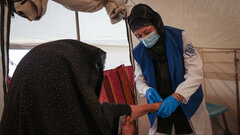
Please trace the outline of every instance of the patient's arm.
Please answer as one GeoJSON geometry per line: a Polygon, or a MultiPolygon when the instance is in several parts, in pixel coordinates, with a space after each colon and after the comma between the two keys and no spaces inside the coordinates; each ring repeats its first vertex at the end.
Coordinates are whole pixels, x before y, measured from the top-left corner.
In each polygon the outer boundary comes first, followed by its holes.
{"type": "Polygon", "coordinates": [[[131,107],[132,111],[130,120],[131,122],[138,118],[139,117],[143,116],[144,115],[149,112],[153,113],[157,112],[157,111],[161,105],[162,103],[163,102],[159,102],[157,103],[149,104],[135,105],[131,105],[131,107]]]}

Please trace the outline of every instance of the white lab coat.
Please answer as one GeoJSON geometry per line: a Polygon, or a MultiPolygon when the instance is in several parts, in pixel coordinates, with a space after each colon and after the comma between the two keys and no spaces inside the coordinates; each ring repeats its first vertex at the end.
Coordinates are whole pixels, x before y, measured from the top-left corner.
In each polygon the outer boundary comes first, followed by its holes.
{"type": "MultiPolygon", "coordinates": [[[[189,102],[188,101],[193,93],[197,90],[201,83],[203,77],[202,64],[201,58],[196,49],[195,50],[195,55],[189,55],[188,52],[185,53],[188,44],[192,44],[191,43],[186,34],[183,30],[182,34],[183,42],[183,54],[185,70],[186,74],[184,75],[185,81],[184,81],[180,84],[178,86],[175,92],[181,94],[184,98],[183,102],[181,103],[185,104],[189,102]]],[[[203,99],[203,100],[196,112],[194,114],[189,121],[191,126],[193,130],[193,134],[191,135],[211,135],[212,133],[211,125],[209,116],[208,112],[206,108],[205,99],[203,99]]],[[[144,97],[146,92],[150,87],[144,77],[142,73],[140,65],[135,61],[136,64],[135,69],[135,75],[136,87],[140,96],[140,97],[144,97]]],[[[156,131],[157,125],[157,119],[156,119],[153,126],[151,127],[149,131],[149,135],[154,135],[156,131]]],[[[156,133],[156,135],[158,134],[160,133],[156,133]]]]}

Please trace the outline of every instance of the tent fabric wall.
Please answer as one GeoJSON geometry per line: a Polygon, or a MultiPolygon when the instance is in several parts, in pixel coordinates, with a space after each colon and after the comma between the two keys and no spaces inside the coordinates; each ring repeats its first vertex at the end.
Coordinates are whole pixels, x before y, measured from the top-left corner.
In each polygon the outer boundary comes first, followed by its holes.
{"type": "MultiPolygon", "coordinates": [[[[234,60],[235,58],[235,54],[234,50],[230,49],[218,49],[200,48],[199,51],[203,61],[203,69],[204,73],[203,88],[206,100],[211,103],[227,106],[228,110],[225,114],[227,122],[229,129],[233,134],[237,134],[238,125],[237,118],[237,95],[239,99],[240,98],[236,91],[236,87],[235,74],[237,70],[235,72],[235,64],[234,60]]],[[[224,132],[225,127],[223,125],[223,121],[220,116],[217,118],[212,120],[212,126],[215,134],[223,134],[224,132]]],[[[240,60],[240,48],[236,50],[236,59],[240,60]]],[[[238,61],[238,68],[240,67],[240,63],[238,61]]],[[[238,80],[240,80],[240,74],[239,76],[238,74],[238,80]]]]}
{"type": "Polygon", "coordinates": [[[76,28],[74,12],[67,9],[55,2],[51,1],[49,1],[47,11],[43,17],[38,21],[30,21],[16,14],[14,14],[14,18],[13,16],[11,23],[10,44],[10,48],[32,48],[42,43],[61,39],[76,39],[76,28]]]}
{"type": "MultiPolygon", "coordinates": [[[[187,32],[194,45],[198,47],[223,48],[236,48],[240,47],[240,42],[239,38],[240,32],[240,1],[238,0],[177,0],[179,1],[173,0],[150,0],[152,1],[146,0],[131,0],[136,4],[140,3],[144,3],[150,6],[161,15],[164,24],[166,25],[183,29],[187,32]]],[[[135,5],[130,1],[127,3],[132,6],[135,5]]]]}
{"type": "MultiPolygon", "coordinates": [[[[49,1],[47,7],[48,5],[47,11],[43,17],[38,21],[30,21],[16,14],[14,18],[13,17],[11,23],[10,44],[10,48],[31,48],[45,42],[61,39],[76,39],[76,29],[75,12],[68,9],[57,3],[53,1],[49,1]]],[[[79,12],[80,36],[81,41],[91,44],[102,45],[107,45],[111,46],[116,45],[127,46],[127,38],[125,30],[126,30],[124,20],[116,24],[112,25],[108,16],[104,8],[94,13],[79,12]]]]}
{"type": "MultiPolygon", "coordinates": [[[[126,14],[125,5],[126,1],[124,0],[113,0],[109,1],[101,0],[52,0],[60,4],[69,9],[74,11],[91,12],[95,12],[105,7],[108,14],[111,20],[112,24],[114,24],[120,21],[124,18],[126,14]]],[[[47,6],[48,0],[27,0],[29,1],[23,0],[18,1],[20,2],[15,2],[15,5],[16,13],[21,16],[31,21],[34,20],[39,20],[45,13],[47,9],[47,6]]]]}
{"type": "MultiPolygon", "coordinates": [[[[226,113],[227,122],[230,130],[233,134],[237,134],[237,126],[236,93],[236,88],[234,74],[234,66],[233,49],[240,49],[240,41],[239,37],[240,33],[240,0],[203,0],[199,1],[195,0],[192,1],[188,0],[180,0],[182,1],[170,0],[167,1],[163,0],[154,1],[142,0],[132,0],[128,2],[130,9],[136,4],[141,3],[147,4],[160,14],[163,20],[164,25],[175,27],[185,30],[195,47],[204,48],[204,52],[208,48],[217,48],[216,50],[209,53],[203,53],[204,73],[205,77],[203,82],[205,97],[207,101],[218,104],[227,106],[230,109],[226,113]],[[219,51],[218,48],[228,48],[228,49],[219,51]],[[226,50],[229,51],[233,51],[230,53],[225,53],[226,50]]],[[[214,130],[214,134],[218,134],[222,133],[224,128],[221,117],[217,117],[212,120],[212,126],[214,130]]],[[[141,135],[147,134],[149,125],[146,114],[145,116],[139,119],[139,131],[141,135]]],[[[139,40],[132,34],[134,47],[138,44],[139,40]]],[[[146,99],[138,97],[138,102],[141,104],[146,103],[146,99]]],[[[130,11],[129,9],[128,14],[129,16],[130,11]]],[[[239,52],[238,57],[239,59],[239,52]]]]}
{"type": "MultiPolygon", "coordinates": [[[[240,33],[240,20],[239,16],[240,12],[240,0],[203,0],[199,1],[195,0],[180,0],[182,1],[170,0],[167,1],[163,0],[152,1],[146,0],[132,0],[135,4],[142,3],[146,3],[159,13],[162,17],[164,24],[167,25],[180,28],[185,30],[188,34],[192,40],[194,46],[198,47],[215,48],[240,48],[240,41],[239,37],[240,33]]],[[[205,75],[206,76],[205,81],[206,88],[205,91],[206,99],[214,103],[222,104],[228,106],[231,109],[227,113],[227,122],[234,118],[229,118],[230,115],[235,114],[234,105],[235,99],[229,98],[234,96],[234,80],[232,80],[232,71],[230,74],[228,68],[233,66],[228,66],[231,64],[221,64],[220,66],[211,61],[213,64],[208,64],[204,67],[207,71],[205,75]],[[218,76],[208,71],[216,70],[215,69],[222,74],[218,76]],[[222,80],[226,74],[228,79],[222,80]],[[225,99],[223,95],[227,95],[225,99]],[[230,106],[227,105],[234,103],[230,106]],[[222,92],[219,94],[220,90],[222,92]]],[[[145,120],[139,122],[140,129],[143,130],[141,134],[146,134],[148,129],[148,123],[145,116],[143,119],[145,120]]],[[[204,61],[214,59],[217,61],[216,57],[221,57],[214,53],[211,57],[204,53],[204,61]]],[[[232,61],[232,57],[225,57],[225,53],[221,54],[222,59],[228,58],[227,61],[232,61]]],[[[136,45],[139,41],[133,36],[133,44],[136,45]]],[[[233,121],[231,129],[235,134],[234,125],[235,121],[233,121]]],[[[140,99],[138,103],[146,103],[145,99],[140,99]]],[[[40,12],[37,14],[43,15],[44,12],[40,12]]],[[[130,6],[135,5],[129,1],[130,6]]]]}

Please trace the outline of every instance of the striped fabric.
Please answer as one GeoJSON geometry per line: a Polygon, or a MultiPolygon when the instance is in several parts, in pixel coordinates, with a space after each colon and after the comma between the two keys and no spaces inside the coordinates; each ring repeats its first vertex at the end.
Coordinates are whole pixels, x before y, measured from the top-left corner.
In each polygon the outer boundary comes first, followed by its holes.
{"type": "Polygon", "coordinates": [[[104,71],[104,76],[101,93],[99,99],[100,103],[106,102],[111,103],[120,103],[132,105],[135,104],[134,96],[133,92],[134,84],[134,75],[133,70],[131,66],[127,66],[121,65],[120,66],[114,69],[104,71]]]}
{"type": "MultiPolygon", "coordinates": [[[[121,65],[116,68],[111,70],[108,70],[104,71],[104,77],[101,91],[99,100],[101,104],[102,103],[104,102],[111,103],[121,103],[125,104],[134,105],[135,103],[134,94],[133,89],[134,91],[134,73],[132,67],[133,66],[127,66],[121,65]]],[[[137,121],[133,122],[135,129],[134,135],[137,135],[137,127],[136,122],[137,121]]]]}

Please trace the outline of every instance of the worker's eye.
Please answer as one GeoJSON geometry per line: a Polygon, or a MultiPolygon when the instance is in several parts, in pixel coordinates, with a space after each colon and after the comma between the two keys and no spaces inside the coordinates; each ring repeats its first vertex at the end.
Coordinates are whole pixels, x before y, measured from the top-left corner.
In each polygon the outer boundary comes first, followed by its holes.
{"type": "Polygon", "coordinates": [[[151,29],[146,29],[143,33],[146,35],[150,34],[151,33],[151,29]]]}
{"type": "Polygon", "coordinates": [[[142,38],[142,35],[138,34],[135,35],[139,38],[142,38]]]}

